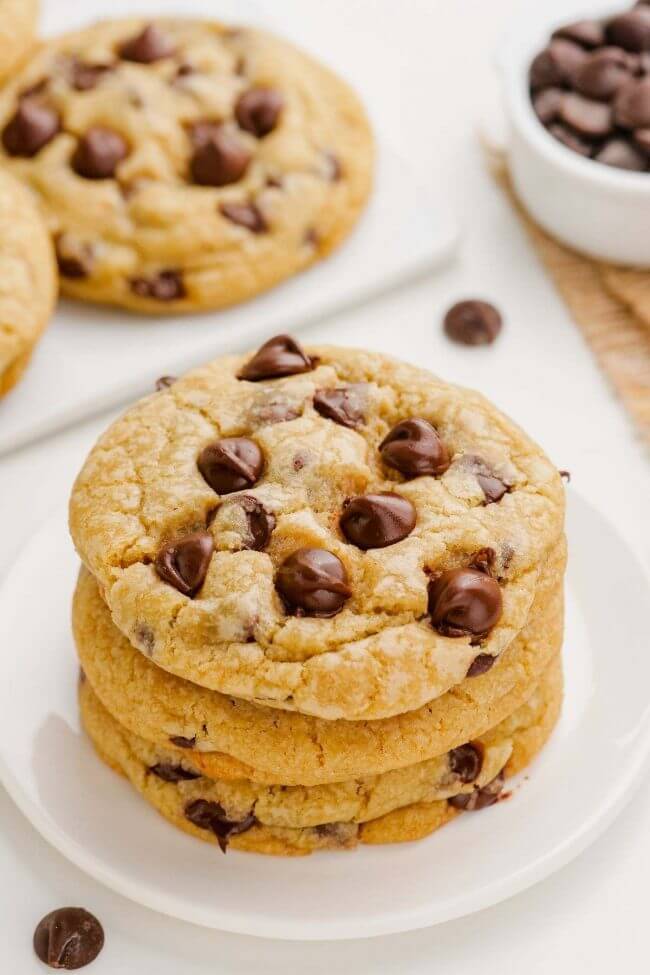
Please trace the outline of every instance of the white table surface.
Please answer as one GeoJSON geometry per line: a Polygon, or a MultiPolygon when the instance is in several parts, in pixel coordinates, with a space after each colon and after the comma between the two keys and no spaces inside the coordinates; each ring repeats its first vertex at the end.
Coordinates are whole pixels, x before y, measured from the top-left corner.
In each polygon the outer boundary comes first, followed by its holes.
{"type": "MultiPolygon", "coordinates": [[[[574,487],[614,521],[624,537],[648,563],[648,520],[641,501],[648,496],[647,456],[530,250],[516,222],[482,168],[472,127],[490,90],[490,53],[516,2],[506,0],[407,0],[400,4],[384,0],[275,0],[274,6],[297,37],[342,70],[359,86],[376,118],[413,162],[424,182],[443,180],[464,224],[465,236],[459,260],[444,272],[305,332],[304,338],[370,346],[422,363],[450,379],[478,387],[538,438],[559,467],[571,469],[574,487]],[[506,327],[498,343],[488,350],[452,347],[440,334],[440,316],[453,299],[473,294],[493,298],[505,312],[506,327]]],[[[70,865],[39,838],[0,789],[0,970],[16,975],[42,971],[29,946],[34,925],[45,912],[63,904],[81,904],[99,915],[108,936],[105,950],[91,970],[99,975],[222,975],[344,972],[352,975],[443,972],[447,975],[501,975],[506,968],[527,973],[606,973],[620,969],[647,970],[647,879],[650,872],[650,785],[646,781],[622,816],[594,846],[555,876],[522,895],[479,914],[426,931],[363,942],[300,945],[218,934],[161,917],[111,894],[70,865]]],[[[0,460],[0,510],[3,516],[0,572],[8,568],[24,537],[66,499],[73,478],[92,443],[111,418],[106,415],[0,460]]],[[[624,665],[624,647],[612,647],[624,665]]]]}

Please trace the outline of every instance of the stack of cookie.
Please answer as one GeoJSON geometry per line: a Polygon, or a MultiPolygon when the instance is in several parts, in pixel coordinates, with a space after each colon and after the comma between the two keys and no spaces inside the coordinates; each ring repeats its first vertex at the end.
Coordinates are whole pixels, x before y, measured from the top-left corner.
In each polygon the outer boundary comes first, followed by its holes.
{"type": "Polygon", "coordinates": [[[205,840],[257,852],[289,854],[421,838],[465,810],[478,810],[497,801],[505,778],[525,766],[547,740],[561,709],[564,551],[564,489],[557,471],[530,439],[478,394],[446,384],[421,370],[373,353],[328,347],[305,350],[288,336],[277,336],[252,356],[219,358],[139,402],[110,428],[90,454],[73,490],[70,513],[73,539],[84,564],[74,599],[74,631],[84,679],[79,683],[83,722],[101,758],[122,774],[174,825],[205,840]]]}

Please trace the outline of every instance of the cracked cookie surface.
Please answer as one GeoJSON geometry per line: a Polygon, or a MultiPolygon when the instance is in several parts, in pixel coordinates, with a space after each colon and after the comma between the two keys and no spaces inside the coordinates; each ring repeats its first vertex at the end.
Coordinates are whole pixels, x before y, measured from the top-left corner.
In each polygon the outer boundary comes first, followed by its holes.
{"type": "Polygon", "coordinates": [[[35,41],[39,4],[38,0],[0,0],[0,81],[4,81],[14,71],[16,67],[27,54],[35,41]]]}
{"type": "Polygon", "coordinates": [[[82,560],[96,578],[118,628],[157,665],[195,683],[247,700],[330,719],[373,720],[417,709],[488,666],[510,645],[526,624],[548,554],[562,542],[565,491],[558,474],[539,448],[479,394],[449,385],[412,366],[368,352],[328,347],[304,350],[281,336],[254,356],[220,358],[136,405],[112,426],[93,449],[76,482],[70,505],[71,533],[82,560]],[[361,548],[345,535],[340,522],[350,498],[372,498],[372,517],[359,523],[365,531],[386,530],[385,494],[405,500],[414,513],[415,524],[405,537],[384,547],[361,548]],[[321,396],[342,390],[355,398],[357,419],[348,425],[322,413],[321,396]],[[170,546],[175,567],[192,577],[192,592],[181,591],[160,568],[170,546]],[[499,501],[490,501],[480,478],[499,479],[504,489],[499,501]],[[267,520],[263,538],[252,531],[250,505],[267,520]],[[445,581],[441,596],[432,582],[445,581]]]}
{"type": "Polygon", "coordinates": [[[56,243],[63,292],[75,298],[114,304],[156,315],[220,307],[247,299],[323,258],[349,234],[365,204],[372,183],[373,141],[365,114],[354,93],[329,70],[284,41],[262,31],[188,19],[106,21],[44,43],[0,95],[1,160],[36,192],[56,243]]]}
{"type": "Polygon", "coordinates": [[[49,321],[57,295],[57,275],[51,243],[45,226],[28,191],[5,172],[0,173],[0,396],[6,393],[17,383],[28,364],[34,349],[49,321]]]}
{"type": "Polygon", "coordinates": [[[359,841],[374,843],[397,842],[427,835],[463,808],[480,808],[493,802],[500,792],[501,773],[514,774],[527,764],[544,744],[557,720],[561,706],[562,678],[560,659],[556,658],[524,704],[477,740],[428,763],[356,781],[312,788],[257,785],[246,780],[220,781],[205,777],[189,758],[181,760],[128,733],[103,706],[86,680],[79,685],[83,723],[101,757],[116,770],[127,776],[136,789],[173,824],[205,840],[252,851],[285,854],[306,853],[319,848],[349,848],[359,841]]]}

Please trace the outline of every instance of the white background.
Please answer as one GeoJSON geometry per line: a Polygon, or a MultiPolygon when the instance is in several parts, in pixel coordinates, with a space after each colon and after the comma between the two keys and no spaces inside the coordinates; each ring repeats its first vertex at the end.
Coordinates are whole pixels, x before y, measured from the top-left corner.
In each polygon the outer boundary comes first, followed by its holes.
{"type": "MultiPolygon", "coordinates": [[[[540,440],[559,467],[572,470],[573,486],[609,517],[647,563],[648,551],[647,515],[641,503],[648,497],[647,460],[629,422],[594,365],[589,352],[535,260],[513,216],[483,170],[475,136],[475,123],[491,93],[491,53],[517,4],[508,0],[340,0],[274,0],[273,11],[288,31],[345,73],[360,89],[377,124],[410,159],[425,184],[443,183],[464,224],[464,237],[459,260],[445,272],[304,333],[304,339],[367,345],[425,364],[448,379],[477,386],[540,440]],[[451,347],[440,334],[440,316],[452,300],[471,295],[493,298],[505,312],[506,326],[500,341],[488,350],[451,347]]],[[[0,968],[15,975],[40,972],[29,946],[34,925],[43,913],[64,903],[78,903],[97,913],[107,930],[107,946],[91,970],[99,975],[203,975],[209,973],[348,973],[499,975],[507,968],[528,973],[610,972],[623,966],[647,970],[647,878],[650,872],[650,789],[647,782],[608,833],[572,864],[531,891],[480,914],[427,931],[358,943],[296,945],[218,934],[162,918],[109,893],[85,877],[46,846],[0,791],[0,968]]],[[[0,571],[9,567],[22,539],[67,497],[74,474],[109,417],[103,417],[0,460],[0,510],[3,515],[0,571]]],[[[625,667],[625,646],[611,647],[625,667]]],[[[593,557],[598,560],[598,538],[593,538],[593,557]]],[[[355,870],[355,854],[349,854],[349,870],[355,870]]],[[[602,572],[616,572],[616,566],[603,564],[602,572]]]]}

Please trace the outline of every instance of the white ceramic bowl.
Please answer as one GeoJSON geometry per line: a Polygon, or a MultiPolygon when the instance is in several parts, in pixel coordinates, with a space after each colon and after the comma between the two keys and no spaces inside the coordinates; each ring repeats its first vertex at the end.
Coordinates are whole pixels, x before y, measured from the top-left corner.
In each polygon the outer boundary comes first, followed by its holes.
{"type": "Polygon", "coordinates": [[[498,64],[502,78],[505,109],[508,120],[508,158],[514,185],[521,200],[537,222],[557,239],[586,255],[624,265],[650,267],[650,174],[625,171],[594,162],[566,148],[546,131],[534,113],[528,89],[528,70],[535,55],[545,47],[553,30],[563,24],[583,18],[604,18],[631,6],[631,0],[582,0],[578,3],[567,0],[547,0],[536,9],[527,1],[498,52],[498,64]]]}

